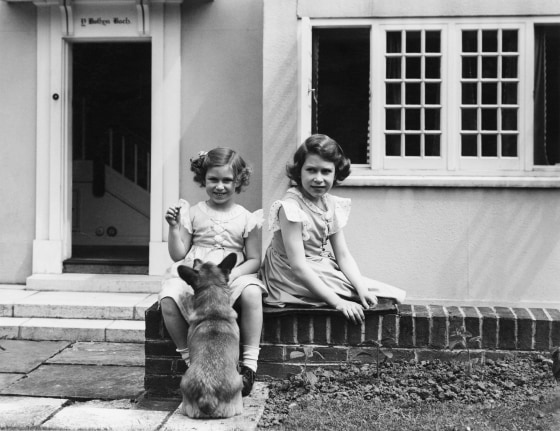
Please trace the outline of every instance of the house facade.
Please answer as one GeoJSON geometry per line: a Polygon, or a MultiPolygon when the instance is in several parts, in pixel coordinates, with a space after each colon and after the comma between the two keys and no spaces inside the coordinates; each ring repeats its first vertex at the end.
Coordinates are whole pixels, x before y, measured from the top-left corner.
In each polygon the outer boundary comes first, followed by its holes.
{"type": "MultiPolygon", "coordinates": [[[[193,202],[204,198],[203,190],[193,183],[187,160],[199,151],[222,145],[236,148],[255,167],[250,186],[237,200],[249,209],[267,208],[286,191],[285,165],[298,144],[312,133],[325,133],[336,139],[353,161],[353,174],[332,192],[352,199],[352,212],[345,235],[363,274],[405,288],[410,303],[560,307],[560,72],[560,3],[555,2],[427,0],[422,2],[363,0],[114,1],[110,0],[4,1],[0,1],[0,95],[1,170],[3,205],[0,214],[0,284],[23,284],[37,274],[65,275],[65,263],[81,247],[144,247],[148,252],[148,273],[157,276],[169,265],[164,211],[181,197],[193,202]]],[[[262,235],[264,248],[272,235],[265,228],[262,235]]]]}

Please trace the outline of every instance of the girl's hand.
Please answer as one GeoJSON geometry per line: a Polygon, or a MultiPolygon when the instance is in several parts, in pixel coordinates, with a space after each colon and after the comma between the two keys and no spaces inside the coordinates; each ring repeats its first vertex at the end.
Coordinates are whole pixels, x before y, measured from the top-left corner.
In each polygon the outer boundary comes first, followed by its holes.
{"type": "Polygon", "coordinates": [[[341,301],[335,308],[339,311],[341,311],[344,316],[349,320],[351,320],[355,324],[360,324],[364,319],[364,314],[362,305],[358,303],[341,299],[341,301]]]}
{"type": "Polygon", "coordinates": [[[178,225],[179,224],[181,207],[179,206],[171,206],[167,211],[165,215],[165,218],[169,225],[174,227],[178,225]]]}
{"type": "Polygon", "coordinates": [[[378,302],[377,296],[372,293],[368,291],[367,291],[362,294],[359,295],[360,297],[361,302],[365,309],[375,308],[377,306],[378,302]]]}

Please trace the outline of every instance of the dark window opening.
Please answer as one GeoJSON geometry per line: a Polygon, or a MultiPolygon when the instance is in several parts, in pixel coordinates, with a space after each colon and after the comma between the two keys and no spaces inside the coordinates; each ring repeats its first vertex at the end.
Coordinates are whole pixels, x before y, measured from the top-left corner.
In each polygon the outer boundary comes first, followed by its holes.
{"type": "Polygon", "coordinates": [[[328,135],[337,141],[354,164],[368,164],[370,101],[370,30],[362,28],[338,28],[336,29],[313,29],[313,82],[314,94],[312,112],[312,132],[328,135]]]}
{"type": "Polygon", "coordinates": [[[554,165],[560,163],[560,25],[544,25],[535,27],[535,72],[534,105],[534,165],[554,165]]]}

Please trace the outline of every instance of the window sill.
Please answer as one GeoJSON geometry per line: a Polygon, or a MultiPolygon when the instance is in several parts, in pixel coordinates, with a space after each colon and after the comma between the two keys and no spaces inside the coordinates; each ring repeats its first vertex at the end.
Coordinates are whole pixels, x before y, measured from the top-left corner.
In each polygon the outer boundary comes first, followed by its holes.
{"type": "Polygon", "coordinates": [[[474,188],[478,187],[483,188],[560,188],[560,176],[467,176],[403,175],[375,175],[353,174],[346,179],[339,185],[342,187],[457,187],[474,188]]]}

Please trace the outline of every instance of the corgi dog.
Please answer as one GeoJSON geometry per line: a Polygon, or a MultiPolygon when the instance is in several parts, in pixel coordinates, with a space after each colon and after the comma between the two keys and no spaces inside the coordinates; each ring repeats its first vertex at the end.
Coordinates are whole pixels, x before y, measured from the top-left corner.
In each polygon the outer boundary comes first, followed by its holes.
{"type": "Polygon", "coordinates": [[[193,267],[183,266],[178,267],[178,275],[193,288],[194,295],[187,298],[185,306],[187,313],[189,326],[187,340],[190,356],[190,365],[182,378],[180,386],[183,400],[182,405],[182,413],[192,418],[226,418],[241,414],[243,409],[242,394],[242,378],[238,371],[240,333],[237,321],[237,314],[229,303],[228,277],[237,260],[236,254],[227,255],[219,265],[208,262],[203,263],[199,260],[195,260],[193,267]]]}

